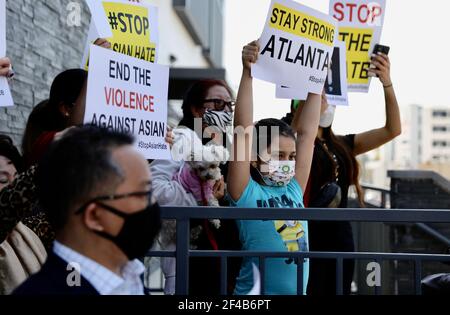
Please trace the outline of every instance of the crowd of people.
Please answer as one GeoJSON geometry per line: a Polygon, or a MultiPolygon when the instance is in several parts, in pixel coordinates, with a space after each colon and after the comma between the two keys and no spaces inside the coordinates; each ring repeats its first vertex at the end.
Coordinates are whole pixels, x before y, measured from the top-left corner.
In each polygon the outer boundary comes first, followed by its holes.
{"type": "MultiPolygon", "coordinates": [[[[331,129],[336,107],[328,105],[326,95],[309,94],[306,101],[292,101],[291,110],[283,119],[269,118],[254,123],[253,94],[251,68],[258,58],[260,47],[255,40],[244,47],[242,55],[243,73],[236,98],[228,83],[213,78],[197,82],[186,92],[183,104],[183,117],[178,127],[168,132],[166,140],[173,150],[199,140],[204,147],[222,146],[224,140],[233,143],[229,160],[210,166],[219,177],[205,177],[214,184],[208,188],[210,197],[206,198],[203,185],[197,193],[187,184],[202,166],[195,168],[189,162],[190,151],[183,159],[146,161],[133,146],[134,137],[116,131],[82,125],[86,104],[87,72],[80,69],[66,70],[53,80],[48,99],[36,105],[30,115],[24,132],[21,153],[6,134],[0,137],[0,294],[140,295],[144,293],[142,278],[145,270],[143,259],[156,241],[165,249],[175,250],[175,222],[160,220],[160,206],[224,206],[244,208],[326,208],[345,208],[348,204],[349,187],[354,186],[362,206],[363,195],[359,182],[358,156],[379,147],[401,134],[400,113],[391,79],[389,57],[381,53],[372,57],[371,75],[379,78],[385,92],[386,124],[383,128],[356,135],[336,136],[331,129]],[[231,132],[233,129],[254,130],[246,133],[231,132]]],[[[191,220],[191,248],[201,250],[296,251],[351,252],[355,250],[351,224],[346,222],[191,220]]],[[[297,295],[297,263],[303,263],[303,288],[299,291],[309,295],[335,295],[336,266],[334,261],[313,259],[300,262],[282,258],[267,259],[265,268],[264,291],[270,295],[297,295]]],[[[190,294],[213,295],[220,292],[220,260],[213,258],[190,258],[190,294]]],[[[234,258],[229,261],[227,273],[229,294],[247,295],[254,285],[253,266],[260,264],[256,258],[234,258]]],[[[175,294],[176,259],[168,257],[160,261],[166,279],[165,294],[175,294]]],[[[349,260],[344,263],[344,292],[350,295],[355,263],[349,260]]],[[[12,62],[3,57],[0,61],[0,76],[7,76],[12,62]]],[[[108,48],[110,43],[100,39],[95,44],[108,48]]]]}

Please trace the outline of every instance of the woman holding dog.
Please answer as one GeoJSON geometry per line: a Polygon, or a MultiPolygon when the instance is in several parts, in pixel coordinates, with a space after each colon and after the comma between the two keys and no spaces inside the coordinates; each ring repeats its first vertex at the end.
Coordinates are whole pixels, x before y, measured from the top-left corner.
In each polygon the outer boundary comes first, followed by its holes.
{"type": "MultiPolygon", "coordinates": [[[[197,141],[201,144],[212,142],[220,146],[224,146],[232,127],[234,100],[232,91],[225,82],[218,80],[202,80],[194,84],[186,94],[182,105],[183,117],[178,127],[173,132],[169,132],[167,141],[172,145],[179,146],[184,149],[197,141]],[[184,136],[184,142],[178,138],[179,135],[184,136]],[[190,138],[195,136],[195,141],[190,138]]],[[[154,194],[159,204],[167,206],[207,206],[207,203],[198,202],[195,195],[185,189],[178,177],[184,173],[185,160],[171,161],[156,160],[151,163],[154,194]]],[[[239,250],[240,246],[235,221],[221,220],[220,227],[207,220],[191,220],[191,247],[200,250],[239,250]]],[[[220,260],[211,258],[190,258],[190,294],[220,295],[220,260]],[[204,277],[207,269],[209,275],[204,277]]],[[[175,258],[164,258],[161,263],[166,279],[165,294],[175,294],[175,258]]],[[[163,225],[160,241],[162,247],[168,250],[174,250],[175,234],[173,223],[166,221],[163,225]]],[[[214,197],[222,205],[227,205],[224,200],[225,192],[226,165],[221,167],[223,176],[212,188],[214,197]]],[[[241,259],[229,259],[229,292],[231,293],[234,287],[234,281],[239,271],[241,259]]]]}

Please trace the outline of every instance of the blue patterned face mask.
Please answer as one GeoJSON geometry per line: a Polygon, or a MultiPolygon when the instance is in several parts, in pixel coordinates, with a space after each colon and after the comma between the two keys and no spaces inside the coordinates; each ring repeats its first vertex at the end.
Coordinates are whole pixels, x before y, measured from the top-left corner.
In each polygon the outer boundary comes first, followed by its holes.
{"type": "Polygon", "coordinates": [[[262,167],[262,171],[268,174],[261,174],[262,178],[264,182],[267,186],[276,187],[284,187],[288,185],[291,181],[295,175],[296,162],[287,160],[285,161],[274,161],[270,160],[266,165],[262,167]]]}

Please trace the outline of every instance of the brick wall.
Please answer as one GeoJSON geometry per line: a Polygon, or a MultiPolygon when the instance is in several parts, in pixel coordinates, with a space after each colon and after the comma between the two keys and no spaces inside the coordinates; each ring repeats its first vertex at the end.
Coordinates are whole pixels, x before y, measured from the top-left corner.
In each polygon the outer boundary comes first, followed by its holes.
{"type": "Polygon", "coordinates": [[[90,15],[87,7],[82,0],[7,0],[7,56],[12,59],[16,76],[11,87],[15,103],[15,107],[5,108],[0,108],[0,133],[7,134],[13,137],[16,145],[20,145],[27,118],[33,107],[41,101],[48,98],[50,85],[56,75],[66,69],[79,67],[84,49],[90,15]],[[69,2],[74,2],[79,4],[81,8],[81,27],[69,26],[67,22],[68,12],[67,6],[69,2]]]}

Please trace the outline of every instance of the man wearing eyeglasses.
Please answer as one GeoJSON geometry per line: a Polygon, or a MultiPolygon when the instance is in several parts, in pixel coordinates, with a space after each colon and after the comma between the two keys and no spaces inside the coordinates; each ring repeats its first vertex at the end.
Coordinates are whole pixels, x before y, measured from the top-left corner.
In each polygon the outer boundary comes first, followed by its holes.
{"type": "Polygon", "coordinates": [[[89,126],[71,130],[51,146],[38,168],[36,181],[41,205],[48,211],[49,218],[57,233],[53,251],[40,272],[33,276],[14,292],[18,295],[142,295],[144,291],[141,276],[145,269],[142,263],[137,259],[142,258],[151,247],[160,227],[159,208],[152,197],[151,190],[151,176],[147,162],[133,147],[133,140],[130,136],[89,126]]]}

